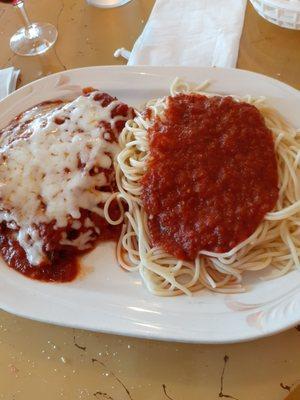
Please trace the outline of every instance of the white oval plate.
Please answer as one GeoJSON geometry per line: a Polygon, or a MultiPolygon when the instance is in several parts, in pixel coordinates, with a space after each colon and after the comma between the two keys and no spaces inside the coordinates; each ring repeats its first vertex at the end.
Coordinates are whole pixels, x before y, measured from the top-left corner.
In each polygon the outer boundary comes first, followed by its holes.
{"type": "MultiPolygon", "coordinates": [[[[115,257],[115,243],[104,243],[83,259],[82,274],[73,282],[65,284],[44,283],[28,279],[8,267],[0,259],[0,307],[9,312],[32,319],[67,326],[111,333],[164,340],[206,343],[220,343],[244,341],[272,334],[296,325],[300,320],[300,275],[297,270],[275,280],[262,281],[257,273],[248,274],[246,281],[249,286],[249,291],[243,294],[233,295],[225,295],[202,291],[190,297],[162,298],[153,296],[147,292],[138,274],[126,273],[117,265],[115,257]]],[[[278,108],[291,122],[300,127],[300,95],[298,91],[278,81],[247,71],[213,68],[149,67],[90,67],[55,74],[34,82],[16,91],[0,103],[0,127],[4,126],[17,114],[44,100],[66,97],[71,98],[80,93],[82,87],[91,86],[107,92],[132,105],[139,107],[151,98],[167,94],[171,82],[177,76],[196,82],[201,82],[207,79],[211,80],[210,91],[215,93],[243,95],[264,96],[270,98],[270,103],[278,108]]]]}

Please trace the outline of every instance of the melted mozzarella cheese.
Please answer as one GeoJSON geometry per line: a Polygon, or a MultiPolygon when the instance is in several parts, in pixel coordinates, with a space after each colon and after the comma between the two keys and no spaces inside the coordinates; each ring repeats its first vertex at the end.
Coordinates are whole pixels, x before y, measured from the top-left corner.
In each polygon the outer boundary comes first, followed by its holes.
{"type": "MultiPolygon", "coordinates": [[[[40,224],[45,224],[55,221],[54,228],[66,227],[69,218],[80,219],[80,208],[89,210],[103,216],[103,211],[97,204],[104,203],[110,194],[98,189],[108,184],[107,179],[104,173],[90,174],[90,170],[100,168],[107,169],[111,167],[112,161],[119,151],[118,143],[112,143],[107,140],[110,136],[98,121],[107,121],[113,129],[117,120],[127,118],[121,116],[111,117],[111,112],[120,102],[116,100],[111,102],[108,106],[102,107],[99,102],[93,100],[94,95],[100,92],[94,92],[89,96],[81,96],[72,102],[66,104],[37,117],[25,125],[26,132],[10,143],[5,138],[5,133],[0,144],[0,222],[6,221],[9,226],[16,228],[16,238],[25,251],[29,262],[33,265],[38,265],[46,258],[43,249],[43,242],[36,227],[40,224]]],[[[82,248],[87,248],[90,230],[83,235],[79,235],[75,242],[67,241],[66,236],[62,235],[61,244],[70,244],[82,248]]],[[[73,224],[72,229],[80,229],[81,223],[73,224]]]]}

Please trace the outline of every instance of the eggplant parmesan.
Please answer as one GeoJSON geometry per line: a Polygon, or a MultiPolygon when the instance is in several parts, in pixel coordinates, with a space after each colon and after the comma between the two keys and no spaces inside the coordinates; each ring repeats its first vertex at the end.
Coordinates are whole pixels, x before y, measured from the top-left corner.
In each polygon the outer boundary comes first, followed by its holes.
{"type": "MultiPolygon", "coordinates": [[[[84,90],[81,96],[70,102],[55,101],[43,103],[21,114],[0,132],[0,251],[4,259],[10,267],[32,278],[48,281],[70,281],[76,276],[78,268],[77,255],[93,248],[98,241],[118,238],[119,227],[110,225],[104,217],[104,204],[114,191],[116,187],[113,161],[119,151],[118,136],[127,120],[134,116],[134,110],[108,94],[89,88],[84,90]]],[[[119,209],[117,203],[113,201],[110,207],[110,215],[118,217],[119,209]]]]}

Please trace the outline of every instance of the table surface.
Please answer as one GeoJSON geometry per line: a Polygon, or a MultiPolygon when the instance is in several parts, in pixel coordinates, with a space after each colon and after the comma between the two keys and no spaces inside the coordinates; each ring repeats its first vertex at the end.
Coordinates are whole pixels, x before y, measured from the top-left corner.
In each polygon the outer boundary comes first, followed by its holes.
{"type": "MultiPolygon", "coordinates": [[[[300,383],[300,327],[275,336],[250,343],[212,346],[157,342],[109,335],[65,328],[29,321],[0,311],[0,399],[16,400],[93,399],[122,400],[183,400],[215,399],[223,397],[242,400],[281,400],[288,396],[289,400],[300,400],[300,388],[290,394],[288,392],[300,383]]],[[[121,46],[130,49],[143,28],[155,0],[134,0],[121,8],[105,10],[87,6],[84,0],[28,0],[26,4],[30,16],[33,20],[53,22],[59,29],[59,38],[55,48],[42,57],[24,58],[12,54],[8,45],[9,38],[16,30],[21,22],[15,10],[10,6],[0,5],[0,68],[14,65],[22,70],[20,86],[35,79],[61,70],[92,65],[120,64],[125,60],[113,58],[113,51],[121,46]]],[[[263,73],[300,88],[300,32],[282,29],[267,22],[256,14],[252,6],[248,5],[237,67],[263,73]]]]}

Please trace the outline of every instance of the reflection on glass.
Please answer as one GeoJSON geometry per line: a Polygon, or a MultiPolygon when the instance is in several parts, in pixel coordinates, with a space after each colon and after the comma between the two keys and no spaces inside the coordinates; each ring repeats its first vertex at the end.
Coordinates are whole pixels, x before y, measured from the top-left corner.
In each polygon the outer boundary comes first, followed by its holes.
{"type": "Polygon", "coordinates": [[[93,5],[97,7],[104,8],[112,8],[121,6],[131,1],[132,0],[87,0],[88,4],[93,5]]]}

